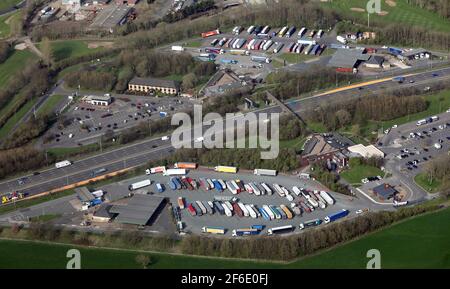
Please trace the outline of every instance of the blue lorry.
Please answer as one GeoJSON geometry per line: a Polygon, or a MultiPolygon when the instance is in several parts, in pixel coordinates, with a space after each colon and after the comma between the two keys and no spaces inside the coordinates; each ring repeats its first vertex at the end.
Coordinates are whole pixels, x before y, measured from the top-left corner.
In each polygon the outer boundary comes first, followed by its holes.
{"type": "Polygon", "coordinates": [[[348,215],[349,214],[349,210],[343,209],[342,210],[333,214],[329,215],[324,218],[324,221],[325,223],[329,223],[335,221],[348,215]]]}

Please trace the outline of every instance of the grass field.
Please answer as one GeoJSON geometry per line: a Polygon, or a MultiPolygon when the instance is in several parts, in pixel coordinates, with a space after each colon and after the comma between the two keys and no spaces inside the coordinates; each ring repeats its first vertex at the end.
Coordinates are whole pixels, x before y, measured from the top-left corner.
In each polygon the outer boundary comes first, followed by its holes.
{"type": "Polygon", "coordinates": [[[377,175],[383,176],[384,174],[381,170],[376,167],[361,164],[357,163],[352,160],[350,160],[350,168],[341,173],[340,176],[346,180],[348,182],[352,184],[356,184],[361,183],[361,180],[368,177],[373,176],[379,176],[377,175]]]}
{"type": "Polygon", "coordinates": [[[12,7],[22,1],[20,0],[1,0],[0,3],[0,10],[6,9],[12,7]]]}
{"type": "Polygon", "coordinates": [[[66,97],[62,95],[51,95],[46,101],[39,109],[37,112],[38,112],[38,115],[42,115],[51,114],[53,111],[56,105],[66,97]]]}
{"type": "Polygon", "coordinates": [[[185,46],[186,47],[194,48],[198,48],[202,46],[202,42],[200,41],[189,41],[191,42],[187,42],[185,46]]]}
{"type": "MultiPolygon", "coordinates": [[[[444,112],[450,107],[450,90],[445,90],[436,94],[426,95],[422,96],[429,104],[428,108],[424,111],[418,113],[412,114],[387,121],[368,121],[367,125],[361,128],[361,136],[369,138],[373,136],[372,132],[378,130],[382,128],[384,129],[392,127],[394,124],[399,125],[415,121],[437,114],[444,112]]],[[[343,131],[349,133],[350,128],[343,131]]]]}
{"type": "Polygon", "coordinates": [[[331,55],[336,51],[331,49],[327,49],[320,55],[306,55],[303,53],[298,54],[296,53],[284,53],[278,56],[280,59],[284,60],[288,63],[297,63],[317,58],[324,56],[331,55]]]}
{"type": "Polygon", "coordinates": [[[414,178],[415,182],[429,193],[433,193],[437,192],[441,184],[438,180],[435,179],[430,183],[429,179],[426,173],[418,173],[414,178]]]}
{"type": "MultiPolygon", "coordinates": [[[[393,24],[398,23],[407,24],[438,31],[450,32],[450,21],[446,20],[438,15],[429,11],[422,9],[417,6],[409,5],[406,0],[395,0],[396,5],[393,7],[389,6],[386,2],[382,0],[381,10],[389,13],[383,16],[382,15],[372,14],[370,18],[372,22],[381,22],[393,24]]],[[[323,5],[332,9],[352,19],[356,19],[363,23],[367,23],[367,12],[362,12],[352,11],[351,8],[360,8],[365,9],[368,1],[366,0],[337,0],[325,3],[324,1],[323,5]]]]}
{"type": "Polygon", "coordinates": [[[27,61],[31,59],[33,55],[30,51],[26,50],[21,51],[15,51],[11,54],[7,60],[0,65],[0,88],[4,87],[9,79],[18,71],[26,65],[27,61]]]}
{"type": "Polygon", "coordinates": [[[57,61],[73,57],[83,56],[83,55],[98,51],[103,49],[102,47],[94,48],[88,48],[88,44],[86,41],[76,40],[65,40],[63,41],[56,41],[51,43],[52,47],[54,60],[57,61]]]}
{"type": "Polygon", "coordinates": [[[99,149],[99,145],[96,143],[92,144],[89,144],[84,146],[78,147],[60,147],[50,148],[46,151],[50,154],[54,156],[59,159],[64,157],[67,156],[85,152],[90,151],[95,151],[99,149]]]}
{"type": "MultiPolygon", "coordinates": [[[[234,260],[173,255],[154,253],[149,254],[152,260],[150,268],[187,268],[191,269],[212,268],[253,268],[257,269],[272,268],[365,268],[367,262],[366,253],[369,249],[378,249],[381,253],[381,268],[450,268],[450,227],[448,223],[450,216],[450,208],[441,211],[414,218],[354,241],[310,257],[283,264],[277,263],[234,260]]],[[[90,248],[23,241],[0,240],[0,268],[65,268],[67,250],[71,248],[79,248],[81,253],[81,268],[141,268],[134,260],[139,253],[131,251],[90,248]]]]}
{"type": "Polygon", "coordinates": [[[3,138],[9,134],[13,128],[15,124],[19,122],[25,115],[33,106],[36,102],[37,100],[38,99],[34,98],[33,99],[28,101],[10,118],[8,120],[5,124],[5,125],[0,128],[0,138],[3,138]]]}

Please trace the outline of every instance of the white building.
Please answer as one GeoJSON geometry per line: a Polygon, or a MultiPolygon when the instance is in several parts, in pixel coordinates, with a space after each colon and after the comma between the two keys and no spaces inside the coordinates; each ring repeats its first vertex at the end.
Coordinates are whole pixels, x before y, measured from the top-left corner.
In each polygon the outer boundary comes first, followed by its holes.
{"type": "Polygon", "coordinates": [[[75,6],[79,5],[78,6],[82,4],[83,1],[81,0],[62,0],[62,5],[66,5],[66,6],[68,5],[75,6]]]}
{"type": "Polygon", "coordinates": [[[111,105],[112,100],[111,96],[106,95],[102,96],[98,96],[88,95],[86,97],[85,95],[82,99],[83,102],[98,106],[108,106],[110,103],[111,105]]]}
{"type": "Polygon", "coordinates": [[[380,150],[373,145],[371,145],[365,146],[361,144],[356,144],[358,145],[351,146],[347,148],[348,151],[352,153],[357,154],[365,158],[375,157],[384,158],[385,154],[380,150]]]}

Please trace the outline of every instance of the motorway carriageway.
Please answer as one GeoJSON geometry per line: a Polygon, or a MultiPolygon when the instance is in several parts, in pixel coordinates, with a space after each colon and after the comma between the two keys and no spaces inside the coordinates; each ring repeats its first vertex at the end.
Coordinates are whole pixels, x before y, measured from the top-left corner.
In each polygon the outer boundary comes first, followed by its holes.
{"type": "MultiPolygon", "coordinates": [[[[70,166],[58,169],[52,168],[43,171],[38,175],[29,175],[24,185],[18,185],[18,178],[13,179],[0,183],[0,194],[10,192],[16,190],[26,192],[32,195],[52,190],[92,178],[91,174],[94,169],[101,168],[106,168],[108,173],[145,164],[147,161],[158,159],[170,154],[174,151],[169,141],[162,141],[161,138],[155,138],[119,148],[80,160],[76,161],[70,166]]],[[[328,102],[332,99],[337,97],[341,98],[358,96],[359,87],[363,87],[366,90],[376,91],[395,87],[401,85],[389,78],[379,79],[335,89],[309,97],[292,101],[288,101],[288,104],[294,111],[299,112],[310,110],[316,108],[323,102],[328,102]],[[378,86],[384,84],[384,89],[378,86]]],[[[429,80],[441,80],[446,77],[450,76],[450,68],[443,68],[432,71],[412,74],[406,76],[405,85],[414,86],[420,85],[429,80]],[[409,84],[409,80],[414,80],[414,84],[409,84]],[[440,74],[434,78],[433,73],[440,74]]],[[[256,113],[266,113],[281,112],[280,106],[272,106],[254,111],[256,113]]]]}

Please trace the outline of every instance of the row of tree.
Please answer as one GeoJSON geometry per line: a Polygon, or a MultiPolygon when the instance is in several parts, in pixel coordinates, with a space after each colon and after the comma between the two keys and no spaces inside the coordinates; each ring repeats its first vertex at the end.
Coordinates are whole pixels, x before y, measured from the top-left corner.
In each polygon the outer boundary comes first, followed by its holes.
{"type": "Polygon", "coordinates": [[[425,169],[428,178],[431,183],[436,180],[440,182],[442,190],[450,189],[450,155],[443,155],[440,157],[434,159],[426,164],[425,169]]]}
{"type": "Polygon", "coordinates": [[[429,105],[423,97],[415,95],[405,96],[383,95],[364,97],[339,103],[326,104],[319,107],[312,112],[308,113],[308,119],[322,123],[329,130],[335,130],[351,124],[362,125],[366,124],[368,120],[384,121],[393,119],[410,114],[412,114],[426,110],[429,105]]]}
{"type": "Polygon", "coordinates": [[[237,239],[221,238],[215,238],[195,235],[191,235],[181,240],[181,249],[183,253],[188,254],[212,256],[235,258],[244,258],[287,261],[304,256],[312,254],[320,250],[325,249],[361,236],[389,225],[400,220],[426,212],[438,209],[438,206],[417,206],[415,207],[403,208],[396,211],[384,211],[365,214],[356,218],[313,229],[309,229],[302,233],[286,237],[264,237],[258,236],[254,238],[237,239]]]}
{"type": "Polygon", "coordinates": [[[1,42],[0,43],[0,64],[4,62],[9,56],[11,52],[12,51],[11,46],[8,42],[3,41],[1,42]]]}
{"type": "Polygon", "coordinates": [[[225,164],[237,167],[243,169],[248,169],[261,168],[272,169],[283,172],[292,171],[298,167],[298,161],[295,150],[291,149],[281,149],[277,158],[276,159],[268,160],[261,159],[261,150],[259,149],[208,149],[202,148],[204,149],[180,149],[168,157],[162,160],[152,161],[149,165],[167,165],[182,161],[196,162],[206,166],[216,166],[221,164],[225,164]]]}
{"type": "Polygon", "coordinates": [[[42,167],[45,162],[45,155],[43,152],[36,149],[31,145],[30,145],[17,148],[5,150],[0,150],[0,178],[3,178],[8,175],[16,173],[21,172],[37,169],[42,167]]]}
{"type": "Polygon", "coordinates": [[[433,12],[438,14],[447,19],[450,19],[450,2],[447,0],[407,0],[407,3],[418,6],[423,9],[426,9],[433,12]]]}
{"type": "Polygon", "coordinates": [[[69,87],[77,88],[79,85],[83,89],[89,89],[103,91],[111,91],[115,85],[116,81],[116,77],[113,72],[92,71],[88,71],[80,70],[76,71],[66,74],[65,81],[69,87]]]}
{"type": "Polygon", "coordinates": [[[355,80],[359,77],[352,74],[345,74],[337,73],[334,69],[321,66],[315,66],[305,71],[299,72],[291,72],[285,71],[274,73],[268,76],[266,80],[267,84],[276,86],[270,91],[279,99],[288,99],[294,97],[298,97],[302,94],[326,88],[337,84],[342,85],[355,80]]]}

